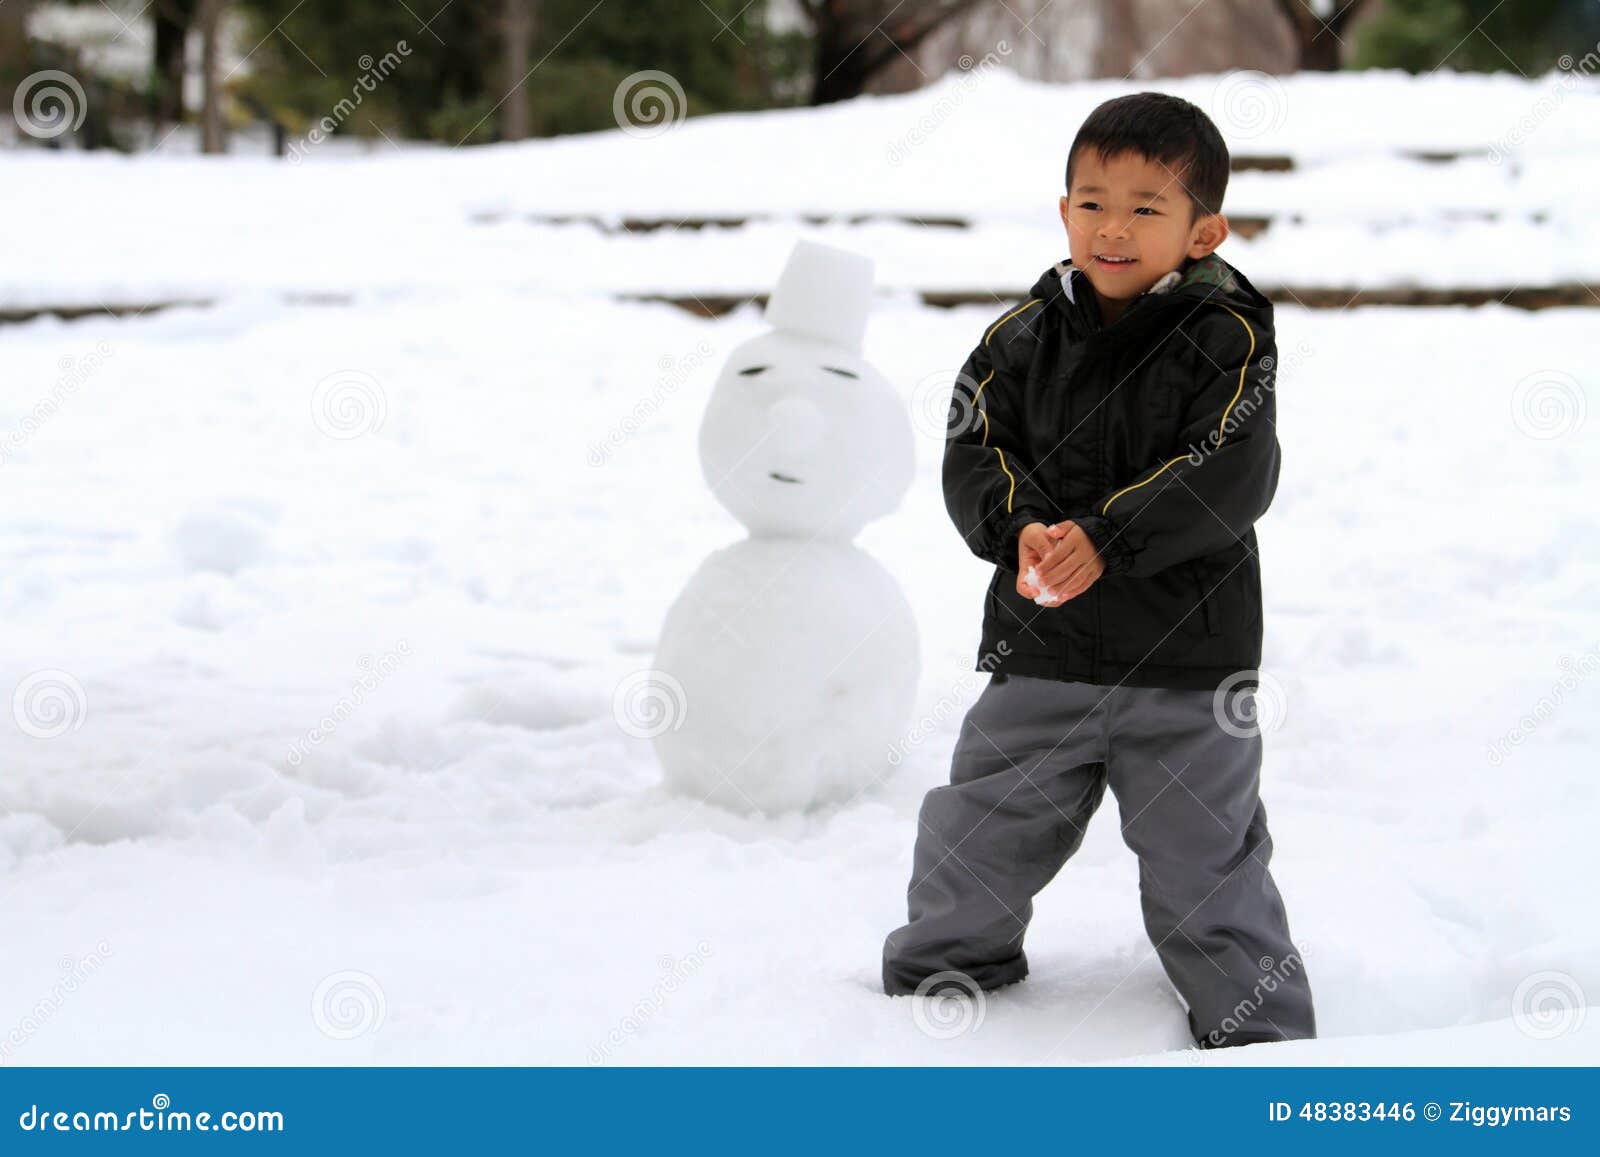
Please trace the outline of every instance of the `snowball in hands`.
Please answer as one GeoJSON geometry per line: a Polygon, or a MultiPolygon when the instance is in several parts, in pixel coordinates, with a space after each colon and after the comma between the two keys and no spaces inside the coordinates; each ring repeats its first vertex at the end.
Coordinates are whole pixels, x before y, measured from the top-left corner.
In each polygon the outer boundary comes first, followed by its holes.
{"type": "Polygon", "coordinates": [[[735,348],[718,378],[699,432],[703,472],[715,497],[750,530],[750,537],[716,552],[704,562],[666,615],[652,675],[659,701],[673,707],[653,739],[668,785],[696,799],[769,814],[850,799],[880,778],[911,713],[920,666],[914,618],[894,577],[851,542],[862,525],[895,509],[911,482],[914,451],[908,414],[885,379],[860,356],[872,284],[872,262],[858,255],[803,241],[794,248],[765,313],[775,328],[735,348]]]}
{"type": "Polygon", "coordinates": [[[1043,585],[1035,565],[1030,565],[1022,577],[1024,582],[1035,589],[1037,593],[1034,597],[1035,604],[1046,605],[1056,602],[1059,596],[1051,589],[1043,585]]]}

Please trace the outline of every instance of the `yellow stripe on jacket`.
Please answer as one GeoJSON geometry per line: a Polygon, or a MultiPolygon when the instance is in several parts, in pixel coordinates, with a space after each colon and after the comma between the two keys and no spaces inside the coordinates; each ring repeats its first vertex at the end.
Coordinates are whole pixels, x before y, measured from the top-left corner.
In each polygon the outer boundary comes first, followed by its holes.
{"type": "MultiPolygon", "coordinates": [[[[979,386],[973,397],[974,404],[983,419],[983,435],[981,444],[988,446],[989,426],[986,412],[978,403],[983,391],[996,372],[992,366],[990,372],[979,386]]],[[[1008,321],[1036,305],[1042,304],[1042,299],[1030,299],[1027,303],[1003,317],[987,332],[982,344],[987,347],[995,332],[1008,321]]],[[[1006,475],[1010,483],[1006,506],[1007,512],[1011,514],[1016,481],[1007,465],[1002,451],[997,447],[991,447],[997,455],[1001,469],[1006,475]]]]}
{"type": "MultiPolygon", "coordinates": [[[[1240,371],[1238,386],[1219,423],[1215,440],[1215,445],[1220,446],[1224,438],[1225,425],[1233,409],[1242,395],[1246,372],[1256,345],[1253,331],[1246,320],[1231,308],[1222,306],[1244,326],[1249,340],[1249,349],[1240,371]]],[[[1172,459],[1159,467],[1146,479],[1116,492],[1103,505],[1101,513],[1105,515],[1114,501],[1123,495],[1147,485],[1177,463],[1185,460],[1189,455],[1185,454],[1172,459]]]]}

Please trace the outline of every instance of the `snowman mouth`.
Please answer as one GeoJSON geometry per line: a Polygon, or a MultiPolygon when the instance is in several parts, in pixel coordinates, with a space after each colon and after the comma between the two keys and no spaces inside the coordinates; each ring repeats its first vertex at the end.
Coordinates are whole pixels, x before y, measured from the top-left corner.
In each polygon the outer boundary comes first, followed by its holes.
{"type": "Polygon", "coordinates": [[[797,484],[801,483],[801,479],[783,474],[775,471],[769,473],[769,477],[775,480],[786,483],[797,484]]]}

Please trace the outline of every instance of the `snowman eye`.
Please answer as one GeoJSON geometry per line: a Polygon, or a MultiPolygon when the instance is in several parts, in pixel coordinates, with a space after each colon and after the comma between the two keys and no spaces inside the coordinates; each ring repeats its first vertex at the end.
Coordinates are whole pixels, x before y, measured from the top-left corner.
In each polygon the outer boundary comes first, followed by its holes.
{"type": "Polygon", "coordinates": [[[827,371],[847,378],[859,380],[859,375],[846,369],[828,366],[823,366],[822,368],[827,371]]]}
{"type": "Polygon", "coordinates": [[[758,375],[766,371],[770,367],[766,366],[752,366],[738,371],[738,376],[753,376],[758,375]]]}

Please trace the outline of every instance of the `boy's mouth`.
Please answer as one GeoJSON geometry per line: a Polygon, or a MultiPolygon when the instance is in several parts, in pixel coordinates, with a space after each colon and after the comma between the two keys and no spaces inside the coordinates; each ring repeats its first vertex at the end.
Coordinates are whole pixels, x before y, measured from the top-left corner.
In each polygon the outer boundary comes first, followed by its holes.
{"type": "Polygon", "coordinates": [[[1107,254],[1095,254],[1093,260],[1099,268],[1119,271],[1129,269],[1137,263],[1137,259],[1107,254]]]}

